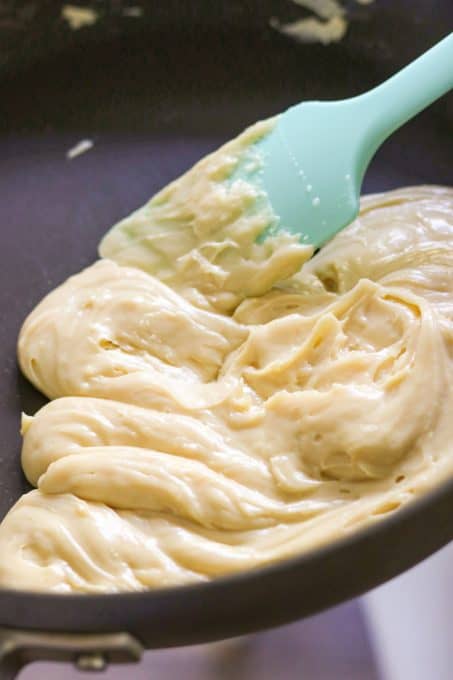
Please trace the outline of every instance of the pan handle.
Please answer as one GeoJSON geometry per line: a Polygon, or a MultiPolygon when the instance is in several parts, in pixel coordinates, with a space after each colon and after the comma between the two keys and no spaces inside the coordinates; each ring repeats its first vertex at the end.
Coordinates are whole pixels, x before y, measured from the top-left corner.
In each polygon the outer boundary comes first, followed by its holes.
{"type": "Polygon", "coordinates": [[[79,670],[96,671],[104,670],[109,663],[131,663],[140,661],[143,652],[143,648],[140,642],[128,633],[84,634],[69,634],[29,631],[0,628],[0,680],[13,680],[24,666],[31,662],[43,660],[52,661],[62,661],[74,663],[79,670]]]}

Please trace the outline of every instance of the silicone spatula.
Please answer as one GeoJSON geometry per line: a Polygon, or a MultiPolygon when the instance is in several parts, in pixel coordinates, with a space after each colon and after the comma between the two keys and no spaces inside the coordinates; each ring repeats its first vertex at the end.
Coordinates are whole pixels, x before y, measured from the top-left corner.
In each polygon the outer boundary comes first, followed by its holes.
{"type": "Polygon", "coordinates": [[[274,129],[255,145],[263,161],[261,171],[246,179],[250,182],[256,182],[266,193],[277,219],[276,229],[299,234],[304,242],[319,247],[353,220],[358,214],[361,185],[368,166],[377,149],[394,131],[453,87],[453,32],[388,80],[370,91],[346,100],[327,102],[309,101],[295,106],[278,116],[274,129]]]}

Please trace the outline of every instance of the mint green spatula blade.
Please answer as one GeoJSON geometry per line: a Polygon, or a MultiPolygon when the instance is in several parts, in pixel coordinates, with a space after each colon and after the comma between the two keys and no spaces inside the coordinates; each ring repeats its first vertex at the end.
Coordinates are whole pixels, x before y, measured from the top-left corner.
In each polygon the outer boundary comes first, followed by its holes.
{"type": "Polygon", "coordinates": [[[353,220],[358,214],[361,185],[366,169],[377,149],[390,134],[453,87],[453,32],[422,56],[375,89],[356,97],[336,102],[307,102],[294,106],[279,116],[272,132],[255,145],[263,159],[263,171],[248,181],[257,182],[265,191],[278,221],[277,229],[299,234],[304,242],[320,246],[353,220]]]}

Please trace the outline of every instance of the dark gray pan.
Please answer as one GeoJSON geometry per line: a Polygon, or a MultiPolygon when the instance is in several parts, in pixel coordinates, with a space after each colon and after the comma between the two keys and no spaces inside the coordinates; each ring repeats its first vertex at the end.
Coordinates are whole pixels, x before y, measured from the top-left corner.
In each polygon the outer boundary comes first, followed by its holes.
{"type": "MultiPolygon", "coordinates": [[[[299,45],[269,27],[269,17],[293,18],[303,13],[289,2],[183,2],[149,3],[143,19],[128,19],[112,12],[94,27],[72,34],[57,21],[54,3],[45,3],[36,21],[16,29],[16,38],[5,47],[0,83],[0,385],[0,509],[2,516],[27,487],[20,469],[19,410],[32,412],[44,401],[19,374],[15,358],[16,337],[23,318],[48,290],[95,259],[97,242],[110,225],[136,207],[199,158],[249,124],[305,98],[336,98],[353,95],[379,82],[453,29],[452,1],[379,0],[368,7],[351,6],[353,24],[345,41],[328,47],[299,45]],[[85,136],[96,142],[90,152],[69,163],[65,151],[85,136]]],[[[194,643],[248,632],[305,616],[357,595],[412,566],[453,538],[453,479],[406,508],[353,536],[275,565],[201,585],[142,593],[99,596],[58,596],[0,590],[0,625],[7,628],[87,633],[126,631],[149,647],[194,643]]],[[[385,190],[404,185],[424,183],[452,184],[453,110],[451,94],[397,133],[379,152],[366,178],[365,191],[385,190]]]]}

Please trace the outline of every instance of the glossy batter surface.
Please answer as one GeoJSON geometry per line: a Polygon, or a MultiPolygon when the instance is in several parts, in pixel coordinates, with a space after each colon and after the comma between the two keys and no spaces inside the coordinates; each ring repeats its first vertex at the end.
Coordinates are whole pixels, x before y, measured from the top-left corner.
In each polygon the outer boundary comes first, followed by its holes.
{"type": "Polygon", "coordinates": [[[253,127],[157,195],[151,202],[115,227],[101,243],[101,260],[70,279],[44,299],[26,320],[19,338],[19,361],[26,376],[53,401],[23,423],[23,468],[36,490],[21,498],[0,526],[0,585],[29,589],[92,592],[140,589],[201,580],[269,563],[338,537],[395,510],[452,472],[453,442],[452,406],[453,318],[453,190],[439,187],[415,187],[364,198],[360,217],[315,256],[291,236],[270,237],[260,244],[255,239],[274,219],[264,197],[233,174],[252,141],[268,130],[273,121],[253,127]]]}

